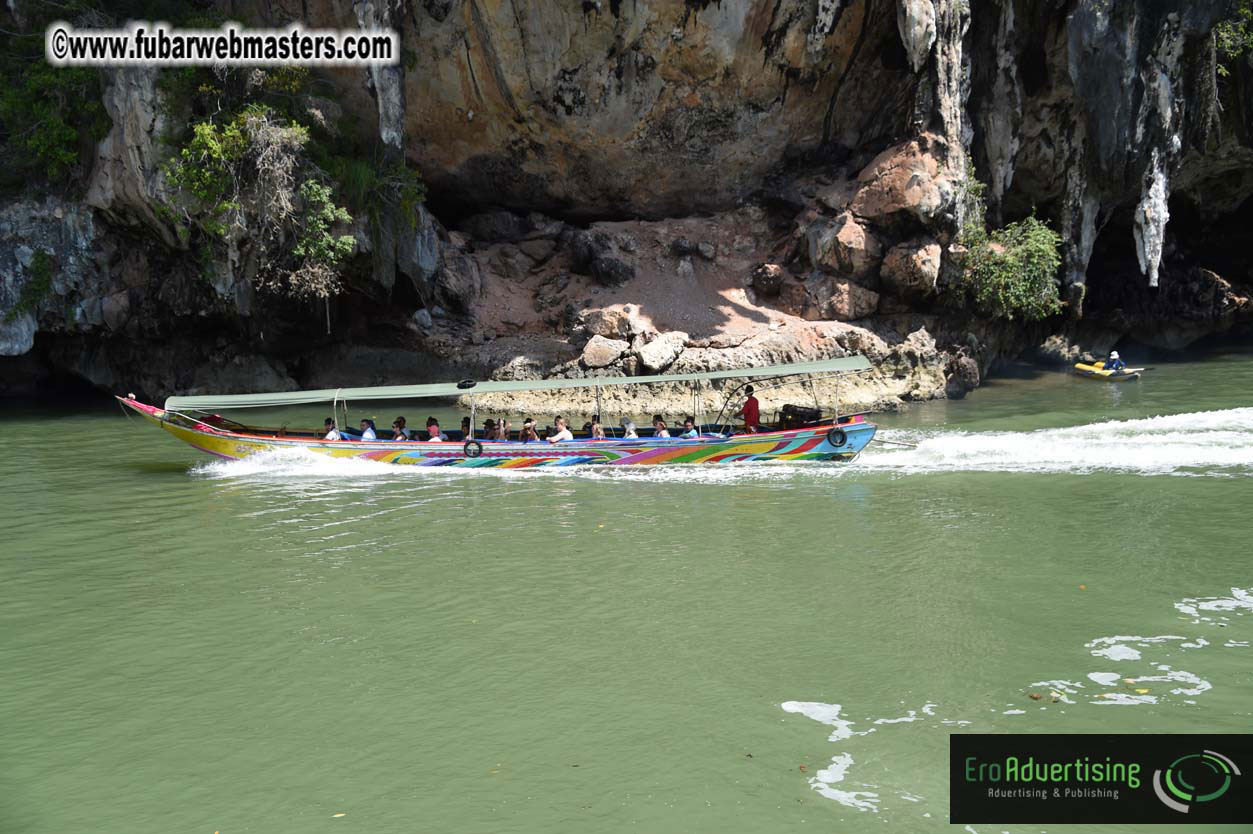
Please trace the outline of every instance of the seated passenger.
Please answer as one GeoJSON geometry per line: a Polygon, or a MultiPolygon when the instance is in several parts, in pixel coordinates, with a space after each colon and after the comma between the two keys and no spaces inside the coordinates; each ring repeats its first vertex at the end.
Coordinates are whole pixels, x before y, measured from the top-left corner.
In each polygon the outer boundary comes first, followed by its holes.
{"type": "Polygon", "coordinates": [[[402,416],[398,416],[392,424],[393,434],[392,441],[405,441],[410,440],[410,431],[406,425],[406,419],[402,416]]]}
{"type": "Polygon", "coordinates": [[[661,415],[653,415],[652,423],[654,428],[654,437],[659,438],[670,438],[671,436],[661,415]]]}
{"type": "Polygon", "coordinates": [[[472,424],[470,419],[468,416],[462,418],[461,425],[462,440],[468,440],[473,438],[472,424]]]}
{"type": "Polygon", "coordinates": [[[1115,371],[1120,371],[1126,368],[1125,363],[1121,360],[1117,351],[1111,351],[1109,358],[1104,362],[1103,369],[1115,371]]]}
{"type": "Polygon", "coordinates": [[[592,439],[605,439],[605,432],[600,420],[600,414],[594,414],[590,424],[590,434],[592,439]]]}
{"type": "Polygon", "coordinates": [[[361,433],[361,440],[366,441],[371,441],[377,439],[373,420],[367,419],[362,419],[359,426],[361,433]]]}
{"type": "Polygon", "coordinates": [[[510,424],[508,420],[503,417],[498,424],[496,439],[504,441],[510,440],[510,424]]]}
{"type": "Polygon", "coordinates": [[[694,439],[698,437],[698,433],[694,423],[694,418],[690,416],[684,419],[683,432],[678,436],[682,439],[694,439]]]}
{"type": "Polygon", "coordinates": [[[637,439],[639,438],[635,424],[630,420],[626,418],[621,418],[620,425],[624,432],[623,439],[637,439]]]}
{"type": "Polygon", "coordinates": [[[427,442],[431,442],[448,441],[449,437],[441,432],[438,421],[433,417],[429,417],[426,423],[427,429],[429,436],[427,442]]]}
{"type": "Polygon", "coordinates": [[[563,441],[574,440],[573,435],[567,426],[563,417],[557,416],[555,420],[556,431],[547,438],[548,443],[555,443],[563,441]]]}
{"type": "Polygon", "coordinates": [[[324,420],[324,429],[326,433],[323,439],[329,441],[338,441],[342,439],[340,434],[336,427],[335,422],[332,418],[329,417],[324,420]]]}
{"type": "Polygon", "coordinates": [[[497,440],[497,432],[496,421],[490,418],[484,420],[483,427],[483,440],[497,440]]]}
{"type": "Polygon", "coordinates": [[[521,429],[519,440],[523,443],[538,442],[539,438],[536,429],[535,421],[531,418],[526,418],[521,429]]]}

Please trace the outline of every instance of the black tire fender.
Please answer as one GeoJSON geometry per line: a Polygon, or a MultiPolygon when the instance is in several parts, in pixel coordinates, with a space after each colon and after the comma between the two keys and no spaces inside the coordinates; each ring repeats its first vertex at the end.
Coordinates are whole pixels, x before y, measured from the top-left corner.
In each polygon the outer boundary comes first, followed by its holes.
{"type": "Polygon", "coordinates": [[[472,388],[476,386],[477,382],[471,379],[463,379],[457,383],[457,388],[462,390],[472,388]]]}
{"type": "Polygon", "coordinates": [[[476,440],[467,440],[463,446],[463,453],[468,458],[478,458],[482,453],[483,448],[481,443],[476,440]]]}
{"type": "Polygon", "coordinates": [[[833,427],[826,435],[827,442],[834,447],[841,447],[845,445],[847,441],[847,435],[842,429],[833,427]]]}

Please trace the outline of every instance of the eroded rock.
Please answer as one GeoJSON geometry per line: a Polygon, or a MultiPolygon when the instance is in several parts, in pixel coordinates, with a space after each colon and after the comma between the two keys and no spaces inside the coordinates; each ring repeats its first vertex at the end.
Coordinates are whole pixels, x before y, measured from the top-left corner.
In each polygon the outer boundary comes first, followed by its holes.
{"type": "Polygon", "coordinates": [[[917,238],[895,246],[885,256],[880,272],[883,290],[902,298],[922,299],[934,294],[941,267],[941,245],[930,238],[917,238]]]}

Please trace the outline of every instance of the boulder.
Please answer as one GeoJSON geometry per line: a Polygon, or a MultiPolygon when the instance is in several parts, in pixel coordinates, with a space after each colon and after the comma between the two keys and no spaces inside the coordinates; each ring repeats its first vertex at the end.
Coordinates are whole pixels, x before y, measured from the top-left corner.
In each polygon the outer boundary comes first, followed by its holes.
{"type": "Polygon", "coordinates": [[[592,263],[590,270],[591,276],[604,286],[609,287],[621,286],[635,276],[635,270],[633,266],[617,258],[606,255],[598,256],[592,263]]]}
{"type": "Polygon", "coordinates": [[[621,243],[602,230],[580,230],[564,235],[564,241],[571,251],[572,269],[576,272],[593,277],[602,285],[611,287],[619,286],[635,276],[634,266],[617,256],[621,243]]]}
{"type": "Polygon", "coordinates": [[[941,268],[941,245],[930,238],[918,238],[893,247],[884,258],[880,274],[883,290],[902,298],[924,298],[934,293],[941,268]]]}
{"type": "Polygon", "coordinates": [[[688,333],[674,331],[662,334],[638,349],[637,354],[643,367],[648,371],[654,373],[660,373],[670,366],[683,350],[685,344],[688,338],[688,333]]]}
{"type": "Polygon", "coordinates": [[[517,248],[537,264],[542,264],[550,258],[555,249],[555,243],[552,239],[540,238],[525,240],[517,244],[517,248]]]}
{"type": "Polygon", "coordinates": [[[829,296],[820,304],[821,318],[841,321],[847,321],[863,318],[875,312],[879,306],[880,294],[845,278],[836,278],[831,280],[829,287],[829,296]]]}
{"type": "Polygon", "coordinates": [[[756,293],[764,297],[773,297],[778,296],[787,273],[782,266],[772,263],[761,263],[754,268],[751,280],[752,287],[756,293]]]}
{"type": "Polygon", "coordinates": [[[872,234],[850,212],[843,212],[833,221],[823,219],[811,224],[806,233],[810,263],[816,268],[837,272],[866,283],[872,283],[877,276],[876,271],[883,256],[883,247],[877,237],[872,234]]]}
{"type": "Polygon", "coordinates": [[[945,176],[937,154],[943,141],[935,137],[925,136],[891,147],[879,154],[857,177],[860,187],[850,206],[854,214],[885,226],[911,220],[929,225],[954,207],[956,193],[953,183],[945,176]]]}
{"type": "Polygon", "coordinates": [[[629,342],[615,339],[609,339],[599,335],[593,335],[586,344],[581,355],[580,360],[583,366],[588,369],[605,367],[611,364],[621,357],[621,355],[629,349],[629,342]]]}
{"type": "Polygon", "coordinates": [[[975,389],[980,384],[980,372],[977,362],[970,356],[963,352],[954,357],[947,362],[945,392],[948,399],[961,399],[971,390],[975,389]]]}

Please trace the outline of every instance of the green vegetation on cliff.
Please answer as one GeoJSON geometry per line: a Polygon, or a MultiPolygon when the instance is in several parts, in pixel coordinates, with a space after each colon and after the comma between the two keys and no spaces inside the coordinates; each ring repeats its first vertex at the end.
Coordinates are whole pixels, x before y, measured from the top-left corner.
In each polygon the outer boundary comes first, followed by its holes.
{"type": "Polygon", "coordinates": [[[1225,19],[1219,22],[1214,29],[1215,41],[1219,62],[1217,70],[1220,75],[1225,76],[1229,74],[1228,66],[1253,50],[1253,0],[1234,0],[1230,12],[1225,19]]]}
{"type": "Polygon", "coordinates": [[[981,314],[995,318],[1037,320],[1056,314],[1061,308],[1056,278],[1060,262],[1060,236],[1034,215],[992,231],[987,228],[983,185],[972,170],[968,169],[963,200],[964,221],[959,243],[966,249],[960,278],[953,290],[959,301],[973,300],[974,306],[981,314]]]}
{"type": "Polygon", "coordinates": [[[0,177],[0,186],[6,190],[17,189],[36,179],[59,187],[67,182],[93,144],[107,133],[109,122],[102,103],[99,70],[88,67],[53,67],[44,61],[44,31],[48,24],[76,8],[75,3],[59,4],[36,2],[21,4],[26,25],[21,32],[0,26],[0,155],[5,161],[0,177]]]}
{"type": "Polygon", "coordinates": [[[246,249],[256,285],[295,298],[326,298],[342,290],[344,268],[355,247],[354,237],[346,232],[353,220],[349,207],[376,222],[383,211],[399,211],[413,217],[424,193],[419,175],[400,162],[385,167],[365,161],[376,155],[353,144],[316,112],[308,91],[311,74],[303,67],[220,71],[197,69],[166,71],[160,84],[167,108],[182,108],[181,118],[171,120],[189,127],[169,139],[176,151],[166,170],[167,180],[180,191],[180,214],[190,234],[217,250],[246,249]]]}

